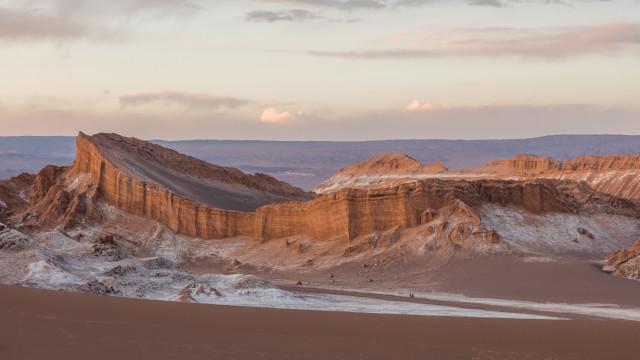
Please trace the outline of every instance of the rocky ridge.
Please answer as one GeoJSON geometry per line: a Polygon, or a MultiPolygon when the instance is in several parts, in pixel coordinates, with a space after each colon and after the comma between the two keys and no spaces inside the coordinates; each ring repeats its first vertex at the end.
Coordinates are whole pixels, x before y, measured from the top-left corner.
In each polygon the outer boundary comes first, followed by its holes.
{"type": "MultiPolygon", "coordinates": [[[[219,239],[246,236],[262,242],[301,235],[320,241],[337,240],[348,242],[361,236],[395,228],[411,228],[429,223],[433,214],[458,202],[469,208],[468,217],[474,217],[472,208],[483,203],[519,206],[533,213],[554,211],[572,213],[601,213],[638,217],[637,206],[634,202],[595,192],[587,186],[565,181],[538,179],[524,181],[480,180],[471,182],[433,179],[416,181],[389,188],[361,190],[345,189],[313,200],[273,203],[257,208],[255,212],[242,212],[210,206],[172,191],[137,174],[141,168],[131,173],[124,150],[133,147],[136,153],[148,148],[136,140],[110,135],[90,137],[80,133],[78,140],[77,160],[72,167],[64,168],[48,166],[39,173],[32,188],[29,208],[21,220],[25,225],[39,228],[61,226],[66,230],[86,221],[99,222],[102,215],[96,209],[95,202],[101,200],[123,210],[157,220],[178,234],[205,239],[219,239]],[[108,151],[116,148],[120,150],[114,155],[108,151]]],[[[376,169],[380,164],[412,171],[423,171],[426,167],[418,166],[414,160],[396,155],[375,160],[369,165],[361,166],[376,169]]],[[[491,229],[482,229],[477,220],[476,226],[468,232],[462,231],[462,237],[471,238],[479,236],[485,241],[491,229]]],[[[446,236],[446,240],[452,239],[450,231],[446,236]]],[[[158,173],[165,168],[153,168],[158,173]]]]}
{"type": "Polygon", "coordinates": [[[485,166],[477,169],[454,171],[448,171],[439,163],[432,166],[413,163],[406,168],[389,166],[405,155],[388,154],[367,160],[338,172],[315,188],[314,191],[319,194],[329,193],[344,188],[375,188],[396,186],[403,183],[425,178],[433,178],[459,180],[491,179],[500,180],[528,180],[540,178],[566,180],[578,182],[583,181],[595,190],[616,196],[632,199],[640,199],[640,153],[633,155],[624,154],[610,155],[584,156],[564,161],[556,160],[552,158],[521,154],[511,159],[492,161],[485,166]],[[432,171],[412,172],[411,168],[435,169],[432,171]]]}
{"type": "MultiPolygon", "coordinates": [[[[32,181],[28,206],[11,216],[13,227],[32,236],[46,231],[58,233],[76,241],[94,243],[104,236],[112,236],[128,255],[141,258],[167,256],[178,264],[204,263],[254,271],[305,269],[317,271],[376,257],[398,263],[410,258],[419,263],[429,259],[431,266],[452,257],[515,251],[546,256],[559,256],[592,260],[601,259],[615,249],[627,247],[640,236],[636,223],[640,214],[637,201],[596,191],[583,182],[532,177],[512,180],[489,178],[437,178],[447,170],[442,165],[426,166],[403,155],[380,156],[356,168],[345,169],[344,174],[385,172],[425,176],[388,187],[344,188],[315,197],[283,185],[275,196],[302,196],[304,201],[272,202],[250,211],[240,211],[209,205],[194,193],[180,192],[180,184],[198,184],[214,190],[225,189],[230,196],[254,196],[264,200],[262,193],[272,185],[251,185],[257,178],[237,177],[239,184],[230,180],[235,171],[212,166],[210,172],[193,169],[179,175],[179,155],[145,144],[139,140],[111,135],[88,136],[79,134],[76,163],[69,167],[46,166],[32,181]],[[170,160],[152,160],[157,154],[170,160]],[[223,180],[215,180],[218,172],[223,180]]],[[[88,284],[89,290],[102,288],[97,284],[88,284]]]]}

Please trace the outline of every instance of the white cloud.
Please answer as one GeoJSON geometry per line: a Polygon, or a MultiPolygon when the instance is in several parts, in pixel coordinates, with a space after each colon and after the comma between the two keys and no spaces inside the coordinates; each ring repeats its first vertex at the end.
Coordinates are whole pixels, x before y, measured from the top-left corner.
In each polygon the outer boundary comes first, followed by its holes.
{"type": "Polygon", "coordinates": [[[272,123],[278,123],[287,122],[295,120],[297,116],[303,115],[303,113],[299,112],[295,114],[289,111],[280,111],[273,107],[267,107],[263,112],[260,118],[261,122],[272,123]]]}
{"type": "Polygon", "coordinates": [[[445,103],[440,104],[422,103],[418,100],[417,99],[412,101],[409,105],[404,108],[404,110],[410,111],[427,110],[443,110],[452,109],[453,107],[452,105],[445,103]]]}

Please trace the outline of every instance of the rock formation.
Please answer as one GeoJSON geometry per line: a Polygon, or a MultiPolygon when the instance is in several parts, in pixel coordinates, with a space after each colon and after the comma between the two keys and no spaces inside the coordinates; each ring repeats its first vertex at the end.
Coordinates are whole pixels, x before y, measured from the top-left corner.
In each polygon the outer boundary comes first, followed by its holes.
{"type": "Polygon", "coordinates": [[[443,166],[442,163],[428,164],[424,165],[412,158],[404,154],[383,154],[353,165],[345,169],[340,170],[329,179],[318,185],[314,191],[318,193],[323,193],[348,187],[365,188],[379,185],[383,185],[387,187],[400,184],[407,179],[417,179],[437,177],[438,175],[447,173],[448,169],[443,166]]]}
{"type": "MultiPolygon", "coordinates": [[[[37,176],[25,175],[0,182],[0,215],[8,226],[0,225],[0,273],[7,275],[0,282],[70,289],[74,291],[125,296],[144,296],[162,287],[164,298],[171,296],[183,301],[210,301],[227,296],[220,282],[205,280],[177,268],[234,273],[270,274],[278,278],[299,281],[290,274],[316,273],[324,279],[331,272],[331,284],[342,286],[345,274],[370,286],[388,287],[402,278],[413,283],[415,274],[427,279],[433,270],[452,262],[476,258],[489,253],[522,261],[601,260],[616,249],[626,248],[640,236],[640,203],[633,197],[622,197],[598,191],[582,180],[587,172],[610,184],[614,183],[602,175],[612,171],[632,177],[634,164],[631,157],[587,157],[567,162],[521,155],[506,161],[493,162],[482,169],[451,173],[441,164],[423,165],[407,156],[395,154],[382,155],[340,171],[332,180],[333,188],[320,195],[310,194],[264,175],[248,175],[231,168],[215,166],[143,141],[111,134],[81,135],[77,137],[77,159],[71,167],[46,166],[37,176]]],[[[639,243],[631,249],[611,255],[606,268],[619,276],[638,277],[639,243]]]]}
{"type": "Polygon", "coordinates": [[[640,279],[640,238],[627,250],[622,250],[616,251],[607,257],[603,270],[610,272],[614,275],[630,279],[640,279]]]}
{"type": "Polygon", "coordinates": [[[631,199],[640,199],[640,153],[633,155],[609,155],[585,156],[563,161],[545,157],[521,154],[511,159],[492,161],[487,165],[478,169],[457,171],[448,171],[440,163],[422,166],[419,162],[397,161],[407,155],[388,154],[369,159],[338,172],[315,188],[314,191],[320,195],[344,188],[370,188],[389,187],[419,179],[432,178],[461,180],[492,179],[529,180],[539,178],[567,180],[579,182],[583,181],[596,190],[620,197],[631,199]],[[389,166],[391,162],[401,164],[404,166],[389,166]],[[411,169],[424,169],[418,171],[411,169]]]}
{"type": "Polygon", "coordinates": [[[35,175],[23,173],[21,175],[4,180],[0,180],[0,221],[5,221],[10,217],[24,210],[29,201],[29,195],[30,189],[36,177],[35,175]]]}
{"type": "MultiPolygon", "coordinates": [[[[407,182],[394,187],[366,189],[344,189],[310,200],[311,195],[264,175],[246,175],[234,169],[218,167],[136,139],[110,134],[88,136],[81,133],[78,137],[77,159],[71,167],[46,167],[36,177],[31,192],[30,206],[21,219],[28,226],[70,229],[87,221],[98,222],[102,218],[95,201],[103,201],[122,210],[157,220],[176,233],[203,239],[218,239],[245,236],[262,242],[301,235],[320,241],[337,240],[348,242],[359,237],[396,228],[413,228],[430,223],[436,214],[455,213],[460,226],[456,230],[443,223],[438,231],[441,238],[462,244],[469,239],[490,243],[499,237],[482,227],[473,208],[485,203],[520,207],[532,213],[556,212],[575,213],[599,213],[638,217],[638,206],[635,202],[600,193],[574,182],[540,179],[521,181],[492,180],[462,181],[432,179],[407,182]],[[248,213],[234,210],[237,204],[254,204],[254,201],[271,202],[248,213]],[[277,202],[285,198],[306,201],[277,202]],[[219,208],[209,204],[222,204],[219,208]]],[[[424,166],[406,156],[391,155],[378,157],[345,172],[377,171],[381,166],[387,171],[398,171],[408,174],[423,174],[447,171],[442,165],[424,166]]]]}
{"type": "Polygon", "coordinates": [[[61,218],[64,228],[72,227],[79,218],[99,221],[100,215],[95,209],[94,199],[99,198],[123,210],[146,216],[157,220],[179,233],[202,238],[222,238],[253,234],[253,214],[232,210],[239,209],[254,210],[259,205],[283,201],[311,199],[313,195],[263,174],[247,175],[235,169],[219,167],[150,143],[113,134],[101,134],[90,136],[80,133],[77,138],[76,162],[70,167],[47,166],[37,175],[31,191],[30,208],[23,221],[33,226],[46,226],[61,218]],[[217,204],[218,208],[207,204],[217,204]]]}

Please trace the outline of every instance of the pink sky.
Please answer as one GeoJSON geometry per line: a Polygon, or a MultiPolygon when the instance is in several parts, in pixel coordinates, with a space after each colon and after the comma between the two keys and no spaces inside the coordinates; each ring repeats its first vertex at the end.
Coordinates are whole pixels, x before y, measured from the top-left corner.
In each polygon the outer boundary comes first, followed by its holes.
{"type": "Polygon", "coordinates": [[[449,1],[427,0],[296,0],[282,1],[222,0],[213,2],[172,0],[84,1],[60,0],[0,1],[0,124],[3,135],[75,135],[78,131],[93,132],[107,131],[145,138],[192,139],[361,140],[395,138],[517,138],[560,133],[640,133],[640,21],[640,3],[633,0],[568,0],[555,2],[496,0],[449,1]]]}

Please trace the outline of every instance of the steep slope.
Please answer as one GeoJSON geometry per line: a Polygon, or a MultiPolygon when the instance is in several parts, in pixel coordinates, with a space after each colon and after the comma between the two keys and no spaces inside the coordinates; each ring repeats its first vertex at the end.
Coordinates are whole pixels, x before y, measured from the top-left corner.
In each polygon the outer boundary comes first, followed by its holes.
{"type": "Polygon", "coordinates": [[[72,228],[75,224],[87,221],[99,222],[102,215],[95,210],[96,200],[103,200],[123,210],[150,217],[159,221],[179,233],[201,238],[221,238],[253,234],[253,214],[234,210],[241,209],[249,211],[260,205],[288,200],[305,200],[315,196],[262,174],[247,175],[235,169],[219,167],[140,140],[109,134],[90,136],[80,133],[77,138],[77,158],[71,167],[47,166],[39,173],[31,190],[29,210],[25,212],[22,221],[29,226],[51,228],[60,225],[65,229],[72,228]]]}
{"type": "Polygon", "coordinates": [[[80,133],[77,139],[78,148],[74,169],[86,172],[96,172],[95,166],[108,163],[118,171],[143,182],[160,186],[172,192],[203,204],[223,209],[242,211],[253,211],[258,207],[266,204],[294,200],[307,200],[313,198],[313,195],[263,174],[248,175],[234,168],[220,167],[154,144],[133,138],[126,138],[116,134],[99,134],[90,136],[80,133]],[[98,161],[101,156],[104,160],[98,161]]]}

